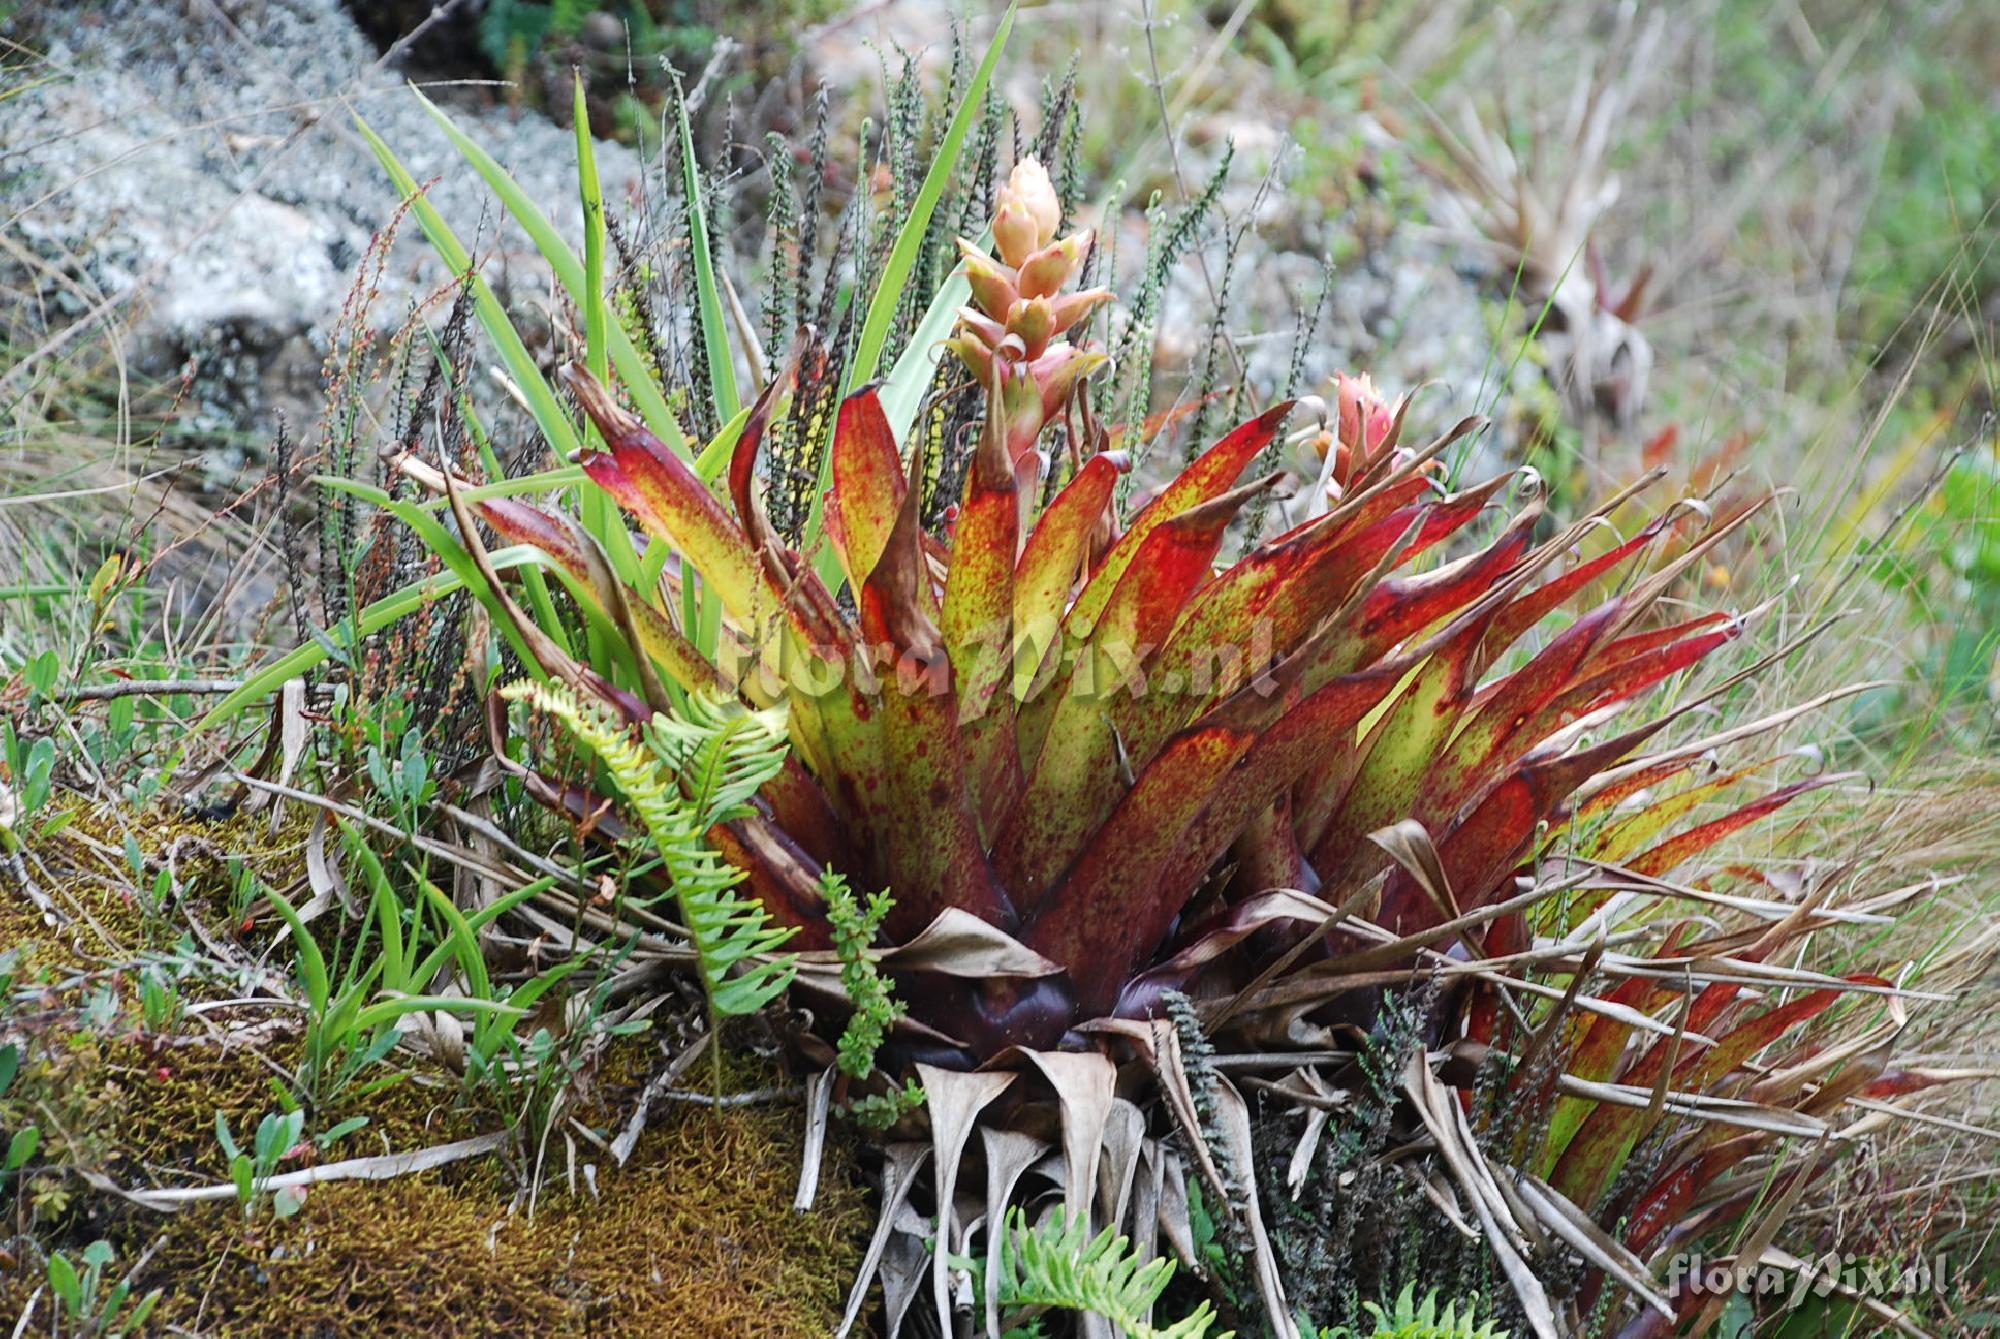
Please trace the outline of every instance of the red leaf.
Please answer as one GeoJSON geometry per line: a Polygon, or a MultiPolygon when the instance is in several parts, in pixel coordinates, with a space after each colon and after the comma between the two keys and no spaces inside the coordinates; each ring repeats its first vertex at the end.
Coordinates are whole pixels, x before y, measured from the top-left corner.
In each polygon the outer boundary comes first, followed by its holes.
{"type": "Polygon", "coordinates": [[[1129,465],[1125,456],[1102,452],[1091,457],[1048,506],[1026,540],[1015,568],[1013,634],[1015,645],[1014,695],[1024,701],[1049,652],[1060,644],[1060,622],[1089,548],[1090,536],[1110,504],[1117,479],[1129,465]]]}
{"type": "Polygon", "coordinates": [[[1836,774],[1811,777],[1776,790],[1728,815],[1679,834],[1624,862],[1628,868],[1646,877],[1662,877],[1729,835],[1778,810],[1796,798],[1841,778],[1836,774]]]}
{"type": "Polygon", "coordinates": [[[657,439],[637,418],[620,408],[599,383],[573,366],[565,378],[604,438],[608,451],[587,456],[582,463],[587,474],[641,521],[650,534],[673,543],[716,590],[724,607],[745,627],[755,627],[759,612],[770,613],[761,565],[747,536],[689,465],[657,439]]]}
{"type": "Polygon", "coordinates": [[[552,515],[512,498],[496,498],[476,503],[474,509],[495,531],[511,543],[532,545],[548,555],[570,577],[579,596],[593,603],[608,618],[617,623],[620,603],[631,620],[636,638],[647,654],[678,684],[692,690],[727,691],[713,664],[692,645],[667,618],[635,592],[618,584],[593,540],[566,517],[552,515]]]}
{"type": "Polygon", "coordinates": [[[1169,631],[1191,593],[1206,581],[1228,525],[1247,499],[1267,484],[1259,483],[1231,491],[1180,514],[1150,532],[1056,693],[1050,710],[1022,721],[1021,750],[1028,776],[1019,801],[1001,828],[993,853],[1003,881],[1026,915],[1107,815],[1118,795],[1119,720],[1151,693],[1143,677],[1150,656],[1169,631]]]}
{"type": "Polygon", "coordinates": [[[1614,600],[1569,625],[1526,665],[1476,694],[1472,716],[1439,757],[1427,779],[1418,818],[1429,826],[1448,820],[1469,795],[1488,775],[1523,724],[1567,684],[1598,644],[1620,605],[1614,600]]]}
{"type": "Polygon", "coordinates": [[[1115,543],[1070,610],[1065,630],[1075,637],[1086,636],[1151,531],[1173,517],[1228,490],[1257,456],[1270,444],[1292,407],[1293,401],[1284,401],[1233,430],[1167,485],[1133,521],[1126,533],[1115,543]]]}
{"type": "Polygon", "coordinates": [[[1381,701],[1410,667],[1398,664],[1339,679],[1294,703],[1296,667],[1280,674],[1279,691],[1269,697],[1247,688],[1168,743],[1044,901],[1027,934],[1030,945],[1069,968],[1086,1013],[1112,1008],[1120,985],[1151,955],[1209,868],[1254,814],[1270,804],[1304,771],[1337,751],[1360,717],[1381,701]]]}
{"type": "Polygon", "coordinates": [[[1477,517],[1502,479],[1438,502],[1400,509],[1357,532],[1330,516],[1308,524],[1242,558],[1196,596],[1155,661],[1150,678],[1175,687],[1138,704],[1126,728],[1125,745],[1136,766],[1145,762],[1171,733],[1241,687],[1250,677],[1291,652],[1343,603],[1401,539],[1417,526],[1403,558],[1412,558],[1477,517]]]}
{"type": "Polygon", "coordinates": [[[1496,621],[1492,633],[1491,652],[1495,654],[1517,640],[1526,630],[1539,624],[1545,616],[1592,582],[1603,576],[1654,540],[1666,526],[1668,517],[1663,516],[1655,519],[1631,539],[1596,557],[1583,562],[1512,601],[1496,621]]]}
{"type": "Polygon", "coordinates": [[[1021,772],[1014,726],[1012,631],[1015,563],[1018,544],[1018,492],[1006,445],[1006,428],[997,412],[991,412],[967,474],[965,494],[957,520],[941,615],[941,630],[955,680],[959,731],[965,747],[967,780],[982,829],[989,834],[1019,791],[1021,772]]]}
{"type": "Polygon", "coordinates": [[[964,910],[1003,928],[1011,928],[1017,919],[984,854],[967,790],[951,672],[937,629],[925,607],[929,577],[923,554],[916,490],[909,490],[860,595],[864,631],[871,643],[885,644],[900,657],[892,672],[883,673],[879,704],[882,771],[872,799],[877,833],[888,841],[889,882],[897,897],[887,926],[897,938],[912,936],[949,906],[964,910]]]}
{"type": "Polygon", "coordinates": [[[881,407],[877,390],[872,386],[849,395],[840,408],[832,446],[832,490],[827,501],[828,512],[838,508],[841,537],[839,552],[852,589],[859,591],[881,559],[907,492],[899,451],[891,427],[881,407]]]}
{"type": "MultiPolygon", "coordinates": [[[[1601,1106],[1585,1120],[1554,1170],[1550,1183],[1580,1206],[1594,1206],[1628,1157],[1633,1146],[1649,1131],[1652,1119],[1648,1109],[1606,1106],[1601,1106]]],[[[1831,1006],[1844,992],[1828,988],[1766,1011],[1719,1038],[1715,1046],[1697,1050],[1677,1064],[1668,1085],[1679,1091],[1702,1092],[1783,1035],[1831,1006]]],[[[1623,1081],[1639,1086],[1652,1086],[1662,1071],[1669,1048],[1663,1038],[1623,1081]]],[[[1889,984],[1879,978],[1856,976],[1850,981],[1889,984]]],[[[1691,1014],[1689,1024],[1697,1029],[1698,1018],[1691,1014]]]]}

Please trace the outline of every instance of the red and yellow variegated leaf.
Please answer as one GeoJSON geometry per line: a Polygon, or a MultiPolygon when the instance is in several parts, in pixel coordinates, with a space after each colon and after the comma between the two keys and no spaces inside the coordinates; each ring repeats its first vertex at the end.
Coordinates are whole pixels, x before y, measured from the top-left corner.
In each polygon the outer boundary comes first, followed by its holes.
{"type": "Polygon", "coordinates": [[[1028,933],[1031,945],[1069,968],[1085,1012],[1113,1007],[1121,983],[1151,954],[1213,863],[1253,814],[1268,806],[1305,770],[1340,750],[1359,719],[1383,700],[1410,667],[1399,663],[1334,681],[1302,699],[1297,697],[1296,669],[1280,671],[1278,691],[1268,698],[1248,687],[1168,743],[1046,899],[1028,933]]]}
{"type": "Polygon", "coordinates": [[[955,681],[958,728],[964,747],[967,781],[983,830],[989,834],[1020,791],[1021,769],[1016,741],[1014,701],[1011,693],[1015,562],[1018,545],[1018,491],[999,414],[992,412],[967,472],[966,489],[956,527],[939,624],[955,681]]]}
{"type": "Polygon", "coordinates": [[[1502,752],[1524,723],[1569,684],[1616,617],[1616,601],[1598,608],[1566,628],[1524,666],[1477,693],[1468,719],[1439,756],[1427,778],[1417,817],[1429,827],[1450,818],[1479,783],[1490,778],[1502,752]]]}
{"type": "Polygon", "coordinates": [[[1132,713],[1123,741],[1135,767],[1148,760],[1168,735],[1241,687],[1255,673],[1292,652],[1330,616],[1398,542],[1408,537],[1404,562],[1441,541],[1478,515],[1503,478],[1426,506],[1402,508],[1355,533],[1327,517],[1293,531],[1289,538],[1265,545],[1234,564],[1194,599],[1155,661],[1151,677],[1180,686],[1178,692],[1151,696],[1132,713]]]}
{"type": "Polygon", "coordinates": [[[1087,555],[1092,534],[1110,506],[1116,481],[1129,463],[1123,455],[1102,453],[1093,456],[1045,509],[1024,545],[1015,570],[1013,625],[1014,652],[1013,689],[1016,700],[1027,700],[1050,653],[1060,644],[1061,620],[1087,555]]]}
{"type": "Polygon", "coordinates": [[[851,587],[858,593],[880,559],[895,525],[907,491],[897,443],[874,386],[851,394],[841,405],[831,449],[833,488],[827,502],[828,512],[839,511],[839,554],[851,587]]]}
{"type": "MultiPolygon", "coordinates": [[[[1633,1032],[1633,1025],[1601,1013],[1579,1013],[1570,1022],[1576,1038],[1562,1067],[1569,1075],[1591,1082],[1612,1081],[1633,1032]]],[[[1596,1104],[1580,1097],[1559,1096],[1549,1118],[1539,1174],[1546,1178],[1596,1104]]],[[[1669,993],[1659,982],[1636,977],[1623,980],[1605,998],[1609,1002],[1627,1009],[1647,1010],[1653,1001],[1669,993]]]]}
{"type": "Polygon", "coordinates": [[[1227,527],[1245,501],[1265,484],[1259,483],[1231,491],[1180,514],[1152,530],[1103,613],[1043,709],[1022,714],[1019,741],[1028,776],[1019,801],[1003,826],[995,845],[995,860],[1004,882],[1026,914],[1106,816],[1120,793],[1118,720],[1150,691],[1143,678],[1150,657],[1178,618],[1190,595],[1206,580],[1227,527]]]}
{"type": "Polygon", "coordinates": [[[732,451],[728,472],[728,488],[741,525],[759,547],[775,539],[756,491],[756,467],[763,439],[779,400],[800,384],[817,385],[826,375],[826,357],[824,345],[816,331],[809,326],[780,373],[771,379],[754,403],[732,451]]]}
{"type": "Polygon", "coordinates": [[[1711,629],[1729,624],[1734,616],[1726,611],[1714,611],[1677,623],[1620,636],[1605,648],[1604,655],[1607,664],[1615,664],[1648,651],[1671,644],[1705,629],[1711,629]]]}
{"type": "Polygon", "coordinates": [[[725,609],[745,628],[757,628],[759,619],[775,613],[775,602],[767,597],[761,566],[747,536],[689,465],[651,434],[641,421],[617,405],[606,389],[586,372],[573,367],[566,370],[566,379],[602,435],[608,450],[587,456],[582,463],[586,473],[637,518],[650,535],[674,545],[718,594],[725,609]]]}
{"type": "Polygon", "coordinates": [[[1077,989],[1079,1006],[1086,1016],[1102,1014],[1113,1005],[1133,966],[1145,959],[1164,937],[1190,889],[1171,890],[1157,877],[1218,783],[1250,749],[1258,723],[1214,718],[1177,736],[1137,780],[1061,882],[1043,899],[1023,935],[1031,948],[1065,967],[1077,989]]]}
{"type": "Polygon", "coordinates": [[[837,869],[849,869],[852,860],[847,833],[819,781],[808,771],[797,752],[788,755],[783,769],[760,791],[760,798],[768,805],[773,823],[795,842],[812,862],[837,869]]]}
{"type": "Polygon", "coordinates": [[[1714,650],[1741,635],[1743,624],[1732,620],[1727,625],[1702,631],[1671,644],[1654,647],[1618,661],[1590,676],[1554,705],[1556,724],[1623,702],[1696,663],[1714,650]]]}
{"type": "Polygon", "coordinates": [[[1526,631],[1591,583],[1601,578],[1656,539],[1667,523],[1664,516],[1655,520],[1631,539],[1550,579],[1535,589],[1515,599],[1495,621],[1491,635],[1493,653],[1510,645],[1526,631]]]}
{"type": "MultiPolygon", "coordinates": [[[[1531,761],[1514,769],[1436,843],[1445,876],[1461,911],[1485,905],[1500,885],[1528,854],[1542,820],[1560,814],[1562,802],[1589,777],[1632,751],[1672,720],[1671,716],[1575,752],[1531,761]]],[[[1380,923],[1403,936],[1438,923],[1436,908],[1405,872],[1393,871],[1384,892],[1380,923]]]]}
{"type": "Polygon", "coordinates": [[[1862,1095],[1874,1101],[1909,1095],[1948,1082],[1960,1081],[1968,1077],[1965,1072],[1916,1068],[1901,1068],[1886,1071],[1868,1083],[1862,1090],[1862,1095]]]}
{"type": "Polygon", "coordinates": [[[1603,668],[1595,668],[1579,682],[1572,683],[1534,712],[1515,729],[1508,752],[1517,754],[1530,750],[1566,726],[1589,714],[1626,701],[1674,674],[1688,668],[1741,633],[1742,625],[1733,621],[1725,627],[1703,631],[1672,644],[1654,647],[1603,668]]]}
{"type": "MultiPolygon", "coordinates": [[[[1363,612],[1359,649],[1365,663],[1494,591],[1515,571],[1528,550],[1540,512],[1539,504],[1524,510],[1491,546],[1468,559],[1419,576],[1383,581],[1371,592],[1363,612]]],[[[1473,662],[1482,668],[1486,660],[1479,655],[1473,662]]]]}
{"type": "Polygon", "coordinates": [[[945,909],[954,907],[1010,930],[1017,918],[986,859],[965,783],[965,761],[956,723],[957,705],[941,637],[926,608],[930,580],[922,549],[917,492],[909,491],[881,552],[859,594],[866,640],[894,652],[898,661],[883,670],[880,695],[872,705],[879,716],[881,775],[868,801],[887,845],[889,883],[897,898],[887,926],[897,938],[913,935],[945,909]]]}
{"type": "MultiPolygon", "coordinates": [[[[1382,824],[1363,826],[1362,813],[1384,810],[1382,802],[1367,804],[1343,820],[1339,817],[1352,798],[1360,774],[1373,752],[1373,743],[1366,743],[1347,766],[1335,766],[1302,781],[1297,803],[1302,841],[1314,852],[1314,863],[1325,877],[1328,868],[1322,861],[1340,864],[1347,858],[1341,853],[1359,851],[1357,858],[1380,869],[1379,850],[1357,848],[1355,843],[1382,824]]],[[[1476,670],[1477,644],[1462,648],[1463,657],[1450,684],[1432,683],[1433,690],[1450,686],[1452,697],[1434,702],[1425,720],[1437,730],[1425,733],[1425,758],[1431,756],[1452,737],[1472,696],[1469,678],[1476,670]]],[[[1401,628],[1377,624],[1373,644],[1365,637],[1352,638],[1339,648],[1338,658],[1317,673],[1341,673],[1378,656],[1399,637],[1401,628]]],[[[1478,596],[1499,573],[1470,571],[1456,573],[1447,587],[1434,592],[1447,610],[1478,596]]],[[[1487,553],[1497,567],[1505,565],[1511,538],[1487,553]]],[[[1400,785],[1391,794],[1410,793],[1408,785],[1400,785]]]]}
{"type": "Polygon", "coordinates": [[[532,545],[550,557],[570,580],[573,590],[615,623],[629,618],[631,635],[656,664],[686,690],[727,692],[727,687],[715,668],[658,610],[611,575],[609,564],[590,537],[572,521],[511,498],[495,498],[476,503],[473,510],[509,543],[532,545]]]}
{"type": "Polygon", "coordinates": [[[1069,610],[1064,630],[1074,640],[1087,636],[1151,531],[1174,517],[1229,490],[1253,460],[1269,446],[1294,403],[1286,400],[1233,430],[1166,486],[1140,513],[1115,544],[1069,610]]]}
{"type": "Polygon", "coordinates": [[[1359,885],[1387,864],[1387,854],[1365,838],[1409,813],[1434,753],[1449,736],[1468,697],[1472,658],[1484,636],[1490,615],[1469,618],[1434,649],[1359,746],[1365,756],[1312,851],[1312,864],[1333,893],[1359,885]]]}
{"type": "MultiPolygon", "coordinates": [[[[1640,1138],[1649,1131],[1653,1117],[1648,1109],[1602,1106],[1585,1120],[1554,1169],[1550,1182],[1575,1203],[1591,1207],[1600,1199],[1640,1138]]],[[[1784,1035],[1832,1005],[1843,992],[1827,988],[1766,1011],[1723,1035],[1715,1046],[1698,1050],[1678,1062],[1668,1082],[1675,1091],[1702,1091],[1784,1035]]],[[[1625,1082],[1647,1087],[1659,1078],[1667,1052],[1660,1041],[1625,1082]]],[[[1888,985],[1879,978],[1856,976],[1848,980],[1888,985]]],[[[1699,1030],[1696,1018],[1691,1015],[1689,1024],[1699,1030]]]]}
{"type": "MultiPolygon", "coordinates": [[[[1694,767],[1701,759],[1695,756],[1671,756],[1651,766],[1638,766],[1617,781],[1598,790],[1577,808],[1576,817],[1580,820],[1595,819],[1610,814],[1622,804],[1694,767]]],[[[1639,810],[1642,815],[1651,810],[1639,810]]]]}
{"type": "Polygon", "coordinates": [[[1298,839],[1289,790],[1281,792],[1270,805],[1252,815],[1228,849],[1228,859],[1233,868],[1229,896],[1239,899],[1275,889],[1317,890],[1320,881],[1312,868],[1298,839]]]}
{"type": "Polygon", "coordinates": [[[1800,796],[1841,779],[1838,773],[1811,777],[1781,788],[1727,815],[1670,838],[1622,863],[1633,871],[1647,877],[1665,876],[1727,836],[1775,812],[1800,796]]]}
{"type": "MultiPolygon", "coordinates": [[[[1726,1126],[1719,1125],[1698,1137],[1693,1146],[1659,1174],[1626,1215],[1628,1248],[1643,1255],[1661,1232],[1683,1219],[1703,1189],[1715,1184],[1722,1175],[1768,1145],[1775,1136],[1765,1131],[1748,1131],[1731,1135],[1726,1126]]],[[[1854,1056],[1806,1102],[1795,1089],[1787,1095],[1768,1091],[1760,1083],[1745,1093],[1748,1100],[1766,1104],[1776,1102],[1810,1115],[1825,1115],[1856,1094],[1866,1092],[1873,1097],[1872,1084],[1880,1080],[1886,1060],[1886,1046],[1854,1056]]]]}

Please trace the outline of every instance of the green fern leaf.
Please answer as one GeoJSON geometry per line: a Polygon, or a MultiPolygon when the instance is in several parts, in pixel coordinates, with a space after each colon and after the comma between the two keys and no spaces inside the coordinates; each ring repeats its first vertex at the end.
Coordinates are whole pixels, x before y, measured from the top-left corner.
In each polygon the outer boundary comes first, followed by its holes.
{"type": "Polygon", "coordinates": [[[758,712],[690,695],[684,716],[657,715],[644,731],[644,744],[596,704],[586,704],[563,685],[521,683],[502,689],[503,698],[527,702],[558,719],[598,757],[641,822],[664,864],[692,946],[713,1015],[737,1016],[756,1012],[787,988],[796,973],[796,956],[778,954],[794,930],[771,925],[763,906],[734,892],[745,876],[707,841],[708,829],[746,813],[751,797],[782,768],[786,754],[786,725],[782,707],[758,712]]]}
{"type": "Polygon", "coordinates": [[[1363,1308],[1376,1323],[1373,1332],[1358,1331],[1344,1326],[1321,1331],[1321,1339],[1508,1339],[1508,1331],[1498,1329],[1491,1321],[1476,1323],[1476,1299],[1467,1302],[1462,1316],[1456,1302],[1447,1303],[1441,1315],[1437,1312],[1437,1290],[1429,1292],[1420,1304],[1416,1300],[1416,1284],[1406,1284],[1391,1308],[1372,1302],[1361,1303],[1363,1308]]]}
{"type": "MultiPolygon", "coordinates": [[[[1093,1312],[1112,1322],[1129,1339],[1207,1339],[1215,1317],[1207,1302],[1184,1319],[1164,1328],[1155,1327],[1147,1317],[1174,1273],[1173,1261],[1161,1257],[1142,1264],[1125,1239],[1109,1227],[1092,1239],[1083,1220],[1053,1220],[1031,1230],[1018,1207],[1010,1213],[1000,1256],[999,1301],[1006,1308],[1047,1307],[1093,1312]]],[[[1227,1331],[1213,1339],[1233,1339],[1227,1331]]]]}

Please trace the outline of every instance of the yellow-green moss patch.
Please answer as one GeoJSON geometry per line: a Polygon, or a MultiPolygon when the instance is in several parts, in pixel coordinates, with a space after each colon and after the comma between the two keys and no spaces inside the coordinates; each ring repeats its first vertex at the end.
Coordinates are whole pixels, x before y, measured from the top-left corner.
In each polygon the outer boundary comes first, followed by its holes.
{"type": "Polygon", "coordinates": [[[280,1223],[266,1216],[245,1222],[234,1204],[208,1205],[174,1219],[148,1278],[174,1281],[160,1318],[215,1334],[504,1336],[528,1335],[824,1336],[835,1322],[867,1228],[866,1206],[843,1161],[830,1168],[816,1210],[801,1216],[790,1207],[803,1137],[796,1107],[722,1111],[686,1107],[661,1112],[629,1166],[616,1170],[592,1148],[579,1146],[578,1159],[597,1163],[595,1196],[580,1172],[574,1195],[564,1183],[545,1186],[532,1216],[491,1178],[471,1178],[454,1187],[433,1176],[314,1187],[296,1218],[280,1223]]]}

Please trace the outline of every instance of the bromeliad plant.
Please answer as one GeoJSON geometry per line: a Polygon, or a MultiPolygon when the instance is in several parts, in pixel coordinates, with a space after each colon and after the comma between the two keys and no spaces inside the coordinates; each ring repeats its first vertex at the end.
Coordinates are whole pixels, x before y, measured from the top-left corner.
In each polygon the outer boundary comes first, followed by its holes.
{"type": "MultiPolygon", "coordinates": [[[[1216,568],[1233,518],[1276,479],[1238,480],[1279,435],[1290,405],[1278,405],[1228,434],[1121,526],[1111,505],[1124,460],[1106,449],[1079,383],[1037,375],[1052,357],[1092,355],[989,331],[984,312],[967,312],[958,348],[990,376],[987,416],[948,535],[924,534],[913,487],[873,389],[844,400],[833,432],[826,529],[851,608],[767,524],[758,495],[757,451],[776,404],[812,373],[813,348],[762,393],[732,450],[726,503],[591,375],[572,368],[570,383],[605,442],[582,467],[659,544],[676,551],[721,604],[730,661],[711,663],[652,600],[619,582],[586,529],[560,515],[505,496],[459,504],[468,536],[476,517],[512,543],[540,548],[588,608],[625,630],[651,685],[632,695],[567,656],[521,612],[515,624],[547,672],[597,694],[636,726],[682,693],[729,692],[788,705],[793,759],[762,792],[756,812],[711,834],[802,948],[829,945],[821,870],[893,892],[890,943],[971,918],[1019,945],[1008,970],[905,991],[932,1060],[971,1065],[1013,1045],[1048,1048],[1091,1019],[1148,1016],[1166,989],[1252,985],[1231,1013],[1298,1027],[1355,951],[1389,967],[1518,905],[1515,870],[1554,848],[1586,782],[1598,793],[1666,720],[1605,733],[1617,708],[1736,637],[1743,621],[1721,613],[1663,623],[1657,606],[1688,558],[1602,601],[1501,673],[1487,672],[1554,610],[1648,548],[1660,525],[1558,575],[1553,564],[1590,534],[1591,518],[1534,542],[1541,507],[1531,500],[1485,549],[1413,576],[1395,572],[1482,516],[1506,478],[1441,497],[1422,466],[1461,432],[1354,478],[1332,510],[1216,568]],[[1071,414],[1083,445],[1071,477],[1040,506],[1041,424],[1071,414]],[[1390,950],[1319,933],[1343,903],[1392,935],[1390,950]]],[[[1632,857],[1662,875],[1727,829],[1632,857]]]]}

